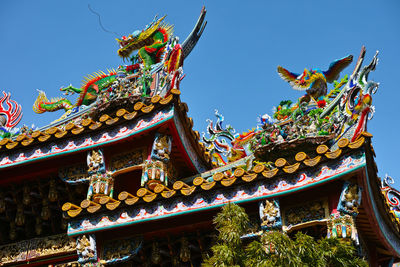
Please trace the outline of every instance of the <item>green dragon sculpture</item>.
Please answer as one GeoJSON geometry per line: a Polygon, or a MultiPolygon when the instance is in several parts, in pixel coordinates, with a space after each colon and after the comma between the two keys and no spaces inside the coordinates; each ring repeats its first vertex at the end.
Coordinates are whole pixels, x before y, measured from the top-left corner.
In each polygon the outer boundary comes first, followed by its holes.
{"type": "Polygon", "coordinates": [[[73,109],[74,107],[78,107],[82,105],[89,105],[95,101],[100,93],[108,88],[117,80],[116,76],[117,74],[114,69],[107,74],[103,72],[97,72],[92,75],[85,77],[81,88],[76,88],[71,85],[61,89],[66,95],[75,93],[80,94],[75,104],[72,104],[68,99],[59,97],[48,100],[45,93],[43,91],[39,91],[39,95],[36,100],[33,106],[33,110],[37,113],[52,112],[60,109],[64,109],[66,111],[73,109]]]}
{"type": "MultiPolygon", "coordinates": [[[[144,67],[142,71],[142,79],[144,93],[148,94],[148,85],[150,81],[146,78],[152,65],[160,62],[173,28],[172,26],[161,23],[165,16],[157,20],[156,19],[142,31],[136,31],[127,37],[123,36],[121,40],[117,39],[120,45],[118,53],[124,59],[130,56],[133,51],[138,50],[138,55],[143,63],[144,67]]],[[[101,71],[84,78],[82,86],[78,88],[71,86],[59,89],[66,95],[76,93],[80,95],[74,105],[69,99],[59,97],[48,100],[44,92],[40,90],[38,96],[33,106],[33,110],[37,113],[52,112],[63,108],[66,112],[74,108],[83,105],[89,105],[95,101],[101,93],[109,89],[112,84],[117,81],[117,72],[114,69],[107,74],[101,71]]],[[[118,73],[122,72],[124,77],[128,74],[132,74],[134,70],[138,70],[141,65],[137,63],[126,67],[119,67],[118,73]]],[[[132,57],[132,62],[136,57],[132,57]]]]}
{"type": "Polygon", "coordinates": [[[151,65],[155,64],[159,62],[164,52],[170,36],[172,35],[173,27],[169,25],[165,24],[161,24],[165,16],[157,20],[155,20],[142,31],[136,31],[127,37],[123,35],[122,39],[117,39],[120,46],[118,53],[124,59],[129,57],[132,52],[138,50],[138,54],[142,60],[144,64],[145,69],[149,69],[151,65]]]}
{"type": "MultiPolygon", "coordinates": [[[[155,18],[143,31],[136,31],[127,37],[125,36],[117,40],[120,46],[118,53],[124,60],[129,59],[132,64],[127,66],[120,66],[117,71],[113,70],[107,74],[101,71],[85,77],[80,88],[73,87],[72,85],[60,89],[66,95],[77,93],[79,96],[75,104],[63,97],[48,99],[43,91],[39,91],[39,95],[36,100],[33,106],[33,110],[37,113],[51,112],[62,109],[69,114],[78,111],[80,106],[87,106],[95,102],[99,97],[104,98],[110,97],[120,92],[127,83],[130,86],[128,94],[122,95],[141,95],[147,98],[152,93],[150,89],[153,79],[153,73],[160,70],[161,68],[152,68],[153,65],[160,63],[156,66],[164,67],[166,74],[173,78],[169,80],[168,87],[170,89],[179,86],[180,77],[180,73],[178,69],[182,66],[184,58],[188,56],[199,39],[206,25],[204,19],[207,11],[203,8],[199,18],[193,30],[185,40],[182,45],[178,44],[178,39],[172,36],[173,26],[163,23],[165,16],[159,19],[155,18]],[[139,51],[133,56],[130,55],[137,50],[139,51]]],[[[164,89],[164,94],[168,93],[168,89],[164,89]]]]}

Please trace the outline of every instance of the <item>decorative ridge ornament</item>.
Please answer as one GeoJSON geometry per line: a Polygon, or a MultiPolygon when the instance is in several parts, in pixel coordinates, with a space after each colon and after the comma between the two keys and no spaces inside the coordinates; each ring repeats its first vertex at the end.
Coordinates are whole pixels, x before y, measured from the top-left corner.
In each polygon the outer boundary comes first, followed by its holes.
{"type": "Polygon", "coordinates": [[[105,196],[113,197],[113,193],[114,179],[110,171],[106,171],[104,158],[103,153],[101,149],[96,149],[98,150],[92,149],[94,150],[89,151],[87,155],[88,174],[90,178],[89,186],[87,196],[87,200],[91,199],[96,200],[98,197],[105,196]]]}
{"type": "Polygon", "coordinates": [[[21,105],[19,104],[15,101],[11,99],[10,98],[11,94],[3,91],[3,97],[0,97],[0,129],[10,130],[10,129],[14,127],[19,123],[21,119],[23,114],[21,105]],[[4,103],[8,107],[6,108],[4,107],[4,103]]]}
{"type": "Polygon", "coordinates": [[[93,110],[97,107],[114,100],[124,98],[129,98],[134,101],[150,102],[150,98],[154,96],[167,97],[173,89],[179,91],[179,85],[184,76],[182,68],[184,59],[188,56],[202,34],[206,24],[204,20],[206,11],[204,7],[193,30],[183,44],[179,44],[179,38],[173,35],[173,26],[163,23],[165,16],[159,19],[155,18],[143,31],[136,31],[129,35],[117,40],[120,46],[118,53],[123,59],[129,58],[130,64],[119,66],[117,70],[113,69],[107,72],[99,71],[85,77],[80,88],[70,85],[60,89],[65,95],[77,93],[79,96],[75,104],[63,97],[53,98],[49,100],[41,90],[33,106],[33,110],[37,113],[51,112],[63,109],[65,113],[57,122],[75,118],[79,116],[85,116],[87,110],[93,110]],[[130,56],[137,49],[137,54],[130,56]]]}
{"type": "Polygon", "coordinates": [[[159,184],[163,184],[167,187],[169,182],[170,152],[171,154],[172,139],[170,136],[159,133],[157,133],[154,140],[151,152],[149,158],[145,161],[141,181],[141,186],[144,187],[145,186],[151,190],[152,190],[159,184]]]}
{"type": "MultiPolygon", "coordinates": [[[[372,119],[375,109],[372,103],[372,95],[376,93],[379,83],[372,81],[368,81],[368,77],[370,72],[375,70],[378,60],[377,56],[379,52],[377,51],[374,57],[368,65],[363,67],[361,71],[358,71],[353,74],[348,84],[344,89],[348,93],[343,96],[339,105],[339,110],[344,113],[346,119],[343,124],[342,133],[336,138],[338,139],[345,135],[348,130],[351,129],[350,133],[351,135],[350,141],[355,141],[366,128],[367,120],[372,119]],[[356,126],[354,130],[354,126],[356,126]]],[[[361,57],[360,61],[362,62],[365,57],[361,57]]]]}
{"type": "Polygon", "coordinates": [[[114,70],[109,70],[107,75],[101,71],[95,73],[84,78],[81,88],[76,88],[71,85],[64,87],[60,88],[60,91],[64,92],[64,95],[74,94],[75,93],[80,94],[75,104],[72,104],[68,99],[61,97],[52,98],[51,100],[48,100],[46,95],[42,90],[38,90],[39,94],[33,106],[33,110],[37,113],[51,112],[56,111],[60,109],[64,109],[65,113],[77,107],[84,105],[86,106],[91,104],[97,100],[98,96],[104,94],[104,90],[107,90],[113,83],[117,81],[117,72],[114,70]]]}
{"type": "MultiPolygon", "coordinates": [[[[374,70],[378,61],[378,51],[367,66],[362,67],[366,49],[363,46],[355,69],[349,78],[347,74],[338,81],[335,80],[343,69],[351,63],[353,57],[349,56],[335,61],[330,65],[328,71],[321,71],[317,69],[307,70],[301,75],[296,75],[278,66],[278,71],[285,81],[289,81],[293,87],[307,91],[306,96],[300,97],[296,102],[289,100],[281,101],[271,117],[266,114],[262,116],[256,130],[249,131],[245,134],[251,135],[250,146],[247,150],[251,152],[263,150],[271,151],[276,144],[288,144],[294,140],[303,139],[311,140],[324,139],[328,148],[333,152],[339,148],[338,141],[344,139],[354,143],[366,129],[367,120],[372,118],[375,109],[372,105],[372,96],[376,91],[379,84],[373,81],[368,81],[368,74],[374,70]],[[326,82],[333,83],[333,88],[327,91],[326,82]]],[[[261,162],[270,160],[260,158],[261,162]]],[[[233,144],[236,139],[236,135],[234,140],[230,140],[233,144]]],[[[258,157],[263,153],[257,153],[258,157]]]]}
{"type": "Polygon", "coordinates": [[[316,100],[320,98],[321,96],[325,96],[327,92],[327,82],[330,83],[339,78],[340,72],[348,66],[353,61],[353,55],[348,56],[337,60],[331,63],[327,71],[322,71],[318,68],[312,69],[305,69],[303,73],[299,74],[293,73],[284,68],[279,65],[277,69],[278,73],[282,79],[290,83],[293,89],[300,90],[306,90],[307,94],[304,98],[304,101],[308,102],[310,97],[314,98],[316,100]]]}
{"type": "Polygon", "coordinates": [[[218,119],[214,127],[213,120],[207,119],[208,124],[207,129],[209,136],[210,137],[206,137],[204,131],[202,134],[202,141],[206,144],[206,148],[207,152],[211,154],[215,164],[218,166],[222,166],[227,164],[224,158],[231,162],[241,159],[247,156],[248,152],[248,147],[249,143],[254,135],[254,131],[250,131],[246,133],[240,134],[236,134],[235,129],[230,125],[225,126],[227,127],[221,126],[225,118],[215,109],[215,115],[218,119]]]}
{"type": "Polygon", "coordinates": [[[230,124],[225,127],[221,125],[224,121],[224,116],[219,113],[218,110],[215,110],[215,116],[218,118],[214,126],[213,120],[207,119],[208,124],[207,126],[207,130],[209,137],[206,137],[204,131],[202,134],[202,139],[206,146],[206,151],[208,151],[216,162],[217,165],[220,166],[227,164],[223,158],[224,156],[228,156],[231,148],[231,142],[234,140],[234,136],[236,132],[234,128],[230,124]]]}
{"type": "Polygon", "coordinates": [[[394,184],[394,179],[386,174],[385,178],[382,179],[381,184],[381,191],[385,198],[386,203],[389,205],[391,212],[393,212],[397,219],[400,221],[400,192],[390,185],[394,184]]]}
{"type": "Polygon", "coordinates": [[[163,54],[168,41],[173,32],[173,26],[161,23],[165,17],[165,16],[157,20],[157,16],[150,25],[147,26],[144,30],[140,31],[136,31],[127,36],[129,37],[124,36],[120,39],[117,40],[120,46],[118,53],[123,59],[128,58],[133,51],[138,50],[138,54],[144,63],[145,68],[149,68],[153,64],[160,62],[161,57],[163,54]]]}
{"type": "Polygon", "coordinates": [[[201,13],[196,24],[194,28],[187,38],[185,40],[182,45],[183,57],[185,58],[188,56],[195,46],[200,38],[207,24],[207,21],[204,22],[205,17],[207,12],[205,8],[205,6],[203,6],[201,12],[201,13]]]}

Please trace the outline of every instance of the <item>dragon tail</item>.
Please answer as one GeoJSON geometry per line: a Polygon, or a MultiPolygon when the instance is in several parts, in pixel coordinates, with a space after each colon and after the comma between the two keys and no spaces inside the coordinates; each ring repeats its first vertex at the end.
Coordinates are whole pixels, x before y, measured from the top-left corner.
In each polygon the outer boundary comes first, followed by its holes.
{"type": "Polygon", "coordinates": [[[46,94],[43,91],[39,90],[38,89],[39,94],[37,98],[34,103],[33,107],[33,111],[36,113],[40,114],[46,112],[44,111],[47,111],[40,107],[42,103],[49,102],[48,98],[47,100],[46,94]]]}
{"type": "Polygon", "coordinates": [[[46,112],[52,112],[61,109],[65,109],[63,110],[67,111],[73,108],[73,106],[71,102],[67,99],[63,98],[53,98],[49,101],[46,95],[43,91],[38,90],[39,94],[33,106],[33,111],[39,114],[46,112]]]}

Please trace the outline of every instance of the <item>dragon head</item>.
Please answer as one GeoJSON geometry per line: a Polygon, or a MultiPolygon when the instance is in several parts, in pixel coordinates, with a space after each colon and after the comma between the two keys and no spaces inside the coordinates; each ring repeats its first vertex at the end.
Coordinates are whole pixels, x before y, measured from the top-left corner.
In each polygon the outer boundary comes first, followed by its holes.
{"type": "Polygon", "coordinates": [[[119,56],[123,58],[127,58],[134,51],[146,46],[150,45],[154,42],[153,37],[159,27],[165,16],[159,19],[155,18],[152,23],[146,26],[145,30],[140,31],[138,30],[127,36],[124,36],[120,39],[116,39],[120,45],[120,49],[118,51],[119,56]]]}

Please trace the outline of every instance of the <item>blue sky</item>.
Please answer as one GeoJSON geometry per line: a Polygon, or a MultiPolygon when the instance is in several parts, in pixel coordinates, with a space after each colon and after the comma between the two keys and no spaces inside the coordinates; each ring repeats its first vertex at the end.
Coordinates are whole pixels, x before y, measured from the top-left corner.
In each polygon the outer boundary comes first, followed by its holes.
{"type": "MultiPolygon", "coordinates": [[[[398,82],[400,55],[400,1],[249,1],[201,1],[2,1],[0,7],[0,90],[10,91],[13,98],[23,106],[24,117],[20,124],[43,126],[62,115],[62,111],[39,115],[32,112],[32,105],[37,96],[36,88],[45,91],[48,97],[61,96],[59,88],[71,84],[78,88],[83,77],[96,71],[116,67],[124,62],[117,55],[118,46],[114,35],[103,31],[99,25],[97,16],[89,11],[88,4],[100,14],[105,28],[121,35],[127,35],[151,22],[155,15],[167,15],[166,21],[175,25],[175,33],[183,41],[194,26],[202,6],[206,4],[208,25],[200,41],[185,62],[184,69],[186,76],[181,84],[182,100],[188,103],[190,116],[194,118],[194,128],[200,132],[206,130],[206,118],[213,118],[214,109],[218,109],[225,117],[225,121],[241,133],[256,126],[257,115],[267,113],[272,114],[272,108],[285,99],[295,100],[303,94],[294,90],[277,75],[276,66],[281,65],[294,72],[301,72],[305,68],[317,67],[323,70],[335,59],[351,54],[357,58],[362,44],[367,47],[367,61],[371,59],[376,50],[380,51],[380,60],[376,70],[369,77],[380,84],[377,94],[373,96],[373,103],[376,107],[375,117],[368,123],[368,131],[373,134],[373,144],[380,176],[387,174],[400,179],[398,152],[400,148],[398,137],[400,131],[397,102],[400,98],[398,82]]],[[[342,73],[351,73],[354,63],[342,73]]]]}

